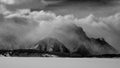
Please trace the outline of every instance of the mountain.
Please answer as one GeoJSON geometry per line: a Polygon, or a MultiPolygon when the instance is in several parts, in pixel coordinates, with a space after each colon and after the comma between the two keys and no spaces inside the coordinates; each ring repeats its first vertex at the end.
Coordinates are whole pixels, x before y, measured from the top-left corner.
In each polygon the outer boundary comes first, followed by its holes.
{"type": "Polygon", "coordinates": [[[52,38],[46,38],[38,42],[34,48],[35,49],[42,51],[50,52],[54,52],[65,53],[69,53],[69,51],[65,46],[65,45],[56,39],[52,38]]]}
{"type": "Polygon", "coordinates": [[[68,53],[72,55],[75,55],[73,54],[78,55],[84,56],[95,55],[110,54],[115,54],[117,53],[116,49],[115,49],[110,45],[103,39],[99,39],[99,38],[97,39],[93,38],[89,38],[86,34],[81,27],[74,26],[70,27],[72,26],[66,26],[68,29],[61,28],[65,31],[63,32],[67,32],[69,34],[68,37],[66,37],[63,35],[58,34],[58,36],[50,36],[40,40],[33,48],[34,49],[36,49],[42,51],[51,52],[64,53],[68,53]],[[77,37],[77,39],[73,36],[72,38],[71,36],[69,32],[70,32],[74,33],[77,37]]]}

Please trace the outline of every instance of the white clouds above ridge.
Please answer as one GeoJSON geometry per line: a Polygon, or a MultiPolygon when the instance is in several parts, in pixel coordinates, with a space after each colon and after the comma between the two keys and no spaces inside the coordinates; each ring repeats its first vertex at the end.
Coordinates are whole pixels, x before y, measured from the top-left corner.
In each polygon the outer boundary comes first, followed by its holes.
{"type": "Polygon", "coordinates": [[[62,27],[63,25],[72,24],[76,24],[78,26],[82,27],[84,31],[85,31],[88,36],[93,37],[102,37],[114,47],[118,50],[120,49],[120,41],[119,43],[120,37],[120,27],[119,29],[120,23],[120,14],[118,13],[112,16],[106,17],[102,17],[98,18],[93,15],[92,14],[85,18],[79,19],[73,16],[74,15],[70,15],[60,16],[62,15],[57,16],[56,14],[50,12],[38,11],[31,12],[28,10],[20,10],[13,13],[12,12],[5,16],[1,14],[0,17],[0,33],[9,31],[13,31],[14,32],[9,32],[7,33],[12,33],[18,36],[18,38],[22,39],[25,38],[26,40],[30,39],[34,39],[32,41],[40,38],[44,36],[50,35],[56,33],[56,32],[59,33],[59,30],[55,28],[62,27]],[[6,30],[1,30],[4,28],[6,30]],[[5,19],[4,20],[4,21],[1,20],[5,19]],[[25,35],[27,37],[24,37],[25,35]],[[28,24],[23,24],[26,23],[28,24]],[[16,17],[18,18],[15,18],[16,17]],[[2,24],[3,23],[5,24],[2,24]]]}

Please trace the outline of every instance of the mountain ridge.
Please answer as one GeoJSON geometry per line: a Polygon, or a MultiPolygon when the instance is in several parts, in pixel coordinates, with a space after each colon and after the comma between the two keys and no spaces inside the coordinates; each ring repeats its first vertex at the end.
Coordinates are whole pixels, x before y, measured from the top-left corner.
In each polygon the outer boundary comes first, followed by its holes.
{"type": "MultiPolygon", "coordinates": [[[[110,54],[116,54],[117,52],[117,50],[107,43],[104,39],[101,39],[97,38],[99,39],[90,38],[88,37],[81,27],[77,27],[76,25],[74,31],[72,27],[71,31],[72,29],[78,36],[79,41],[77,41],[73,39],[72,40],[70,39],[66,40],[68,41],[67,44],[63,42],[66,42],[66,41],[62,40],[62,42],[59,38],[51,37],[47,37],[41,40],[35,45],[37,47],[33,49],[41,50],[41,48],[44,48],[43,51],[47,51],[49,52],[50,46],[53,46],[53,49],[52,49],[54,52],[54,49],[59,49],[60,53],[64,48],[67,52],[68,53],[72,54],[87,55],[95,55],[110,54]],[[71,43],[71,47],[68,45],[69,43],[70,45],[71,43]],[[46,50],[45,49],[46,47],[46,50]]],[[[64,50],[63,53],[65,52],[64,50]]]]}

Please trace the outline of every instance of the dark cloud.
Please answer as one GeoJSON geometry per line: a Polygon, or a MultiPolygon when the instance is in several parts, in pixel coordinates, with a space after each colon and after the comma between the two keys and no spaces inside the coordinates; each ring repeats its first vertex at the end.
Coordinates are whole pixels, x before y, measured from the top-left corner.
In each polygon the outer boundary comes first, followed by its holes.
{"type": "Polygon", "coordinates": [[[76,2],[74,1],[79,2],[77,1],[82,2],[89,2],[87,1],[92,2],[109,2],[113,0],[66,0],[68,1],[72,1],[76,2]]]}
{"type": "Polygon", "coordinates": [[[97,4],[101,4],[105,5],[110,4],[114,1],[112,0],[66,0],[66,2],[74,2],[75,4],[75,2],[79,3],[77,2],[82,3],[92,3],[93,5],[93,3],[97,4]]]}

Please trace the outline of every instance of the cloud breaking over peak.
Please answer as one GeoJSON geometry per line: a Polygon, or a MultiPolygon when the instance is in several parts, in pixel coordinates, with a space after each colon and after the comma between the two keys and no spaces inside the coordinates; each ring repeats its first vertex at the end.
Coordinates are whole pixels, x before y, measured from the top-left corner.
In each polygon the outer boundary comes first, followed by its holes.
{"type": "MultiPolygon", "coordinates": [[[[54,14],[56,13],[41,11],[35,11],[31,12],[30,10],[17,10],[17,11],[6,13],[8,14],[5,14],[1,12],[0,17],[0,37],[11,36],[11,35],[16,37],[17,41],[14,41],[14,46],[12,42],[8,42],[6,43],[11,43],[11,45],[7,45],[8,48],[11,47],[18,48],[23,47],[27,48],[32,46],[32,44],[36,43],[38,41],[43,38],[47,37],[48,36],[58,36],[58,34],[64,36],[69,39],[73,38],[77,40],[77,36],[76,35],[72,30],[68,29],[68,26],[71,27],[74,25],[79,26],[77,27],[82,27],[83,29],[89,37],[102,38],[103,38],[110,44],[118,50],[120,50],[119,46],[120,42],[119,43],[120,37],[120,27],[119,29],[120,23],[120,13],[118,13],[112,16],[106,17],[98,17],[100,18],[93,16],[95,15],[90,14],[90,15],[84,18],[77,18],[72,15],[67,15],[63,16],[54,14]],[[69,34],[67,33],[66,32],[66,31],[70,32],[69,34]],[[65,30],[61,29],[63,28],[67,30],[65,30]]],[[[0,42],[3,42],[2,38],[0,38],[0,42]]],[[[3,45],[4,48],[6,45],[3,45]]],[[[6,42],[5,40],[4,42],[6,42]]]]}

